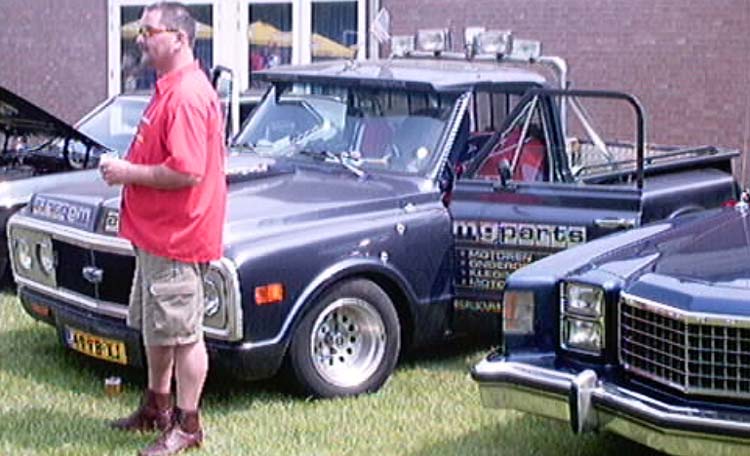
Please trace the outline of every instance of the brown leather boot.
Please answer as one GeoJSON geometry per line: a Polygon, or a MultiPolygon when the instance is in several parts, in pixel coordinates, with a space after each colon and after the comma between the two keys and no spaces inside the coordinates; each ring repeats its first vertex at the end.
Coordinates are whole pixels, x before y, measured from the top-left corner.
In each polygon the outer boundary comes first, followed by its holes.
{"type": "Polygon", "coordinates": [[[201,447],[203,440],[203,432],[200,421],[200,414],[199,410],[187,411],[175,407],[175,412],[176,418],[172,427],[166,431],[153,443],[139,452],[139,456],[167,456],[179,453],[180,451],[201,447]]]}
{"type": "Polygon", "coordinates": [[[115,429],[127,431],[136,431],[140,432],[144,431],[159,430],[163,431],[171,427],[173,417],[173,413],[170,394],[157,393],[149,389],[144,394],[139,408],[129,416],[111,422],[110,426],[115,429]]]}

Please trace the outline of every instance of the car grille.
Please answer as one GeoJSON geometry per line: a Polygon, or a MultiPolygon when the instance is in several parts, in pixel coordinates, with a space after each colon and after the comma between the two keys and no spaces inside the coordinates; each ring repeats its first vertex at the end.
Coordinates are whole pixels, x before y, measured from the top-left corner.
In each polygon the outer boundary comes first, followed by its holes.
{"type": "Polygon", "coordinates": [[[135,257],[96,251],[60,241],[54,239],[53,246],[59,261],[56,271],[57,286],[91,298],[127,306],[135,265],[135,257]],[[101,269],[103,273],[101,282],[94,284],[84,278],[83,269],[87,267],[93,267],[101,269]]]}
{"type": "Polygon", "coordinates": [[[625,369],[633,373],[677,389],[688,394],[737,397],[750,397],[750,320],[691,313],[624,294],[620,301],[620,359],[625,369]]]}

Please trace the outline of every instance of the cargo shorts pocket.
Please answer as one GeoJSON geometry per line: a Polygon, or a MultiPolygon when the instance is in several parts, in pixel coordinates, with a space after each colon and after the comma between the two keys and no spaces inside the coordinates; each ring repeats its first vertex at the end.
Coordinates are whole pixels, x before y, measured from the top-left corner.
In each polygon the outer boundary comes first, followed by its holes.
{"type": "Polygon", "coordinates": [[[200,315],[202,315],[199,302],[199,295],[196,283],[192,281],[170,281],[166,282],[154,282],[150,285],[149,290],[154,302],[152,319],[154,331],[164,336],[179,338],[189,336],[197,332],[200,324],[200,315]]]}

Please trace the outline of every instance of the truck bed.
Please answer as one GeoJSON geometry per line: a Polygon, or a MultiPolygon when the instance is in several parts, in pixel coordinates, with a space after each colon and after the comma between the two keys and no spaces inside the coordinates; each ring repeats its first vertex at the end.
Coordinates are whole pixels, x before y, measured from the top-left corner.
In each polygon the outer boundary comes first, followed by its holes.
{"type": "MultiPolygon", "coordinates": [[[[580,181],[593,184],[600,183],[619,183],[629,181],[635,174],[637,161],[635,145],[631,143],[615,142],[606,144],[606,152],[591,142],[583,142],[574,139],[568,142],[567,153],[573,177],[580,181]]],[[[698,166],[710,166],[710,162],[716,163],[718,168],[731,172],[731,159],[739,155],[739,151],[712,146],[702,146],[692,147],[657,145],[647,145],[644,154],[644,170],[647,175],[677,169],[689,169],[698,166]]]]}

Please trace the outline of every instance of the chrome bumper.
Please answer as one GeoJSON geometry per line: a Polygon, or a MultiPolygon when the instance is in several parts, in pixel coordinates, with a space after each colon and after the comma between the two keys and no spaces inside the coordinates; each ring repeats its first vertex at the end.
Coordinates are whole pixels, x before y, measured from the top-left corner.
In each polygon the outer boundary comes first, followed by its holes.
{"type": "Polygon", "coordinates": [[[594,431],[610,431],[658,450],[677,455],[730,455],[745,454],[750,451],[750,414],[722,413],[689,407],[676,407],[598,379],[595,371],[587,370],[575,375],[523,363],[499,360],[490,361],[484,360],[472,369],[472,376],[478,384],[482,403],[486,407],[516,410],[569,422],[575,433],[594,431]]]}

